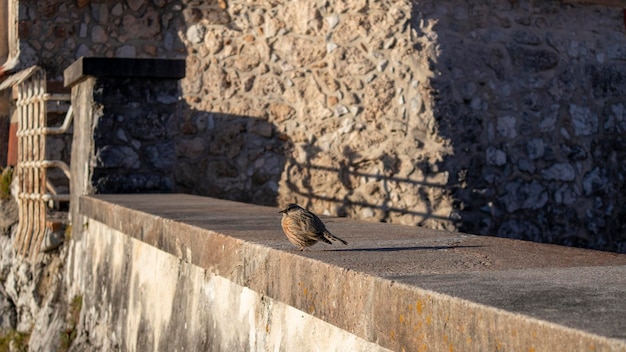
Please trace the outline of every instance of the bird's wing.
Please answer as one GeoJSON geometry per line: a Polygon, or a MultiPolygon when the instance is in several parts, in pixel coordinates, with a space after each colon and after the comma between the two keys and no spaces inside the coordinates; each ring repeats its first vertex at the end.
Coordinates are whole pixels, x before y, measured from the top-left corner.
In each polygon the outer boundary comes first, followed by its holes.
{"type": "Polygon", "coordinates": [[[346,241],[334,235],[327,230],[321,219],[314,214],[310,213],[312,217],[312,223],[316,230],[317,235],[319,236],[320,240],[330,244],[332,244],[331,240],[334,241],[339,241],[344,244],[348,244],[346,241]]]}
{"type": "Polygon", "coordinates": [[[327,231],[322,221],[314,214],[308,211],[303,211],[301,224],[302,222],[303,229],[307,236],[315,239],[321,241],[331,244],[331,242],[324,236],[324,232],[327,231]]]}

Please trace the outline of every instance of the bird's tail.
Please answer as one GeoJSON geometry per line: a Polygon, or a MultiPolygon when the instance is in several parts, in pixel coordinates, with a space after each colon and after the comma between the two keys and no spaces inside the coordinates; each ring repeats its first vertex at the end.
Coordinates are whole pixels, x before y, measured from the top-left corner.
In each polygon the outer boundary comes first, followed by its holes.
{"type": "Polygon", "coordinates": [[[348,242],[332,234],[328,231],[325,231],[323,234],[326,239],[333,241],[338,241],[346,245],[348,244],[348,242]]]}

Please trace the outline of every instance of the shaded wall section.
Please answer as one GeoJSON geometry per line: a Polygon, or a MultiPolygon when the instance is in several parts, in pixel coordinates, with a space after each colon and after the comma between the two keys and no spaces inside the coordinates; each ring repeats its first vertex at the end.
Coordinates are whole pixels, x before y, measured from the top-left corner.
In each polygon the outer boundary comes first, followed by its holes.
{"type": "Polygon", "coordinates": [[[74,128],[71,158],[71,193],[70,212],[75,225],[82,224],[78,218],[78,199],[84,194],[119,193],[171,192],[175,189],[174,168],[176,162],[175,145],[172,126],[175,122],[176,105],[178,101],[178,80],[184,75],[184,61],[178,60],[81,58],[65,70],[65,85],[72,88],[72,104],[74,108],[74,128]]]}
{"type": "Polygon", "coordinates": [[[438,34],[438,54],[431,59],[438,73],[430,82],[435,90],[432,108],[440,129],[440,135],[450,141],[453,152],[440,165],[449,172],[449,186],[457,203],[460,228],[468,232],[624,252],[626,248],[626,209],[624,205],[626,168],[620,161],[626,157],[623,138],[625,113],[626,73],[624,49],[626,45],[623,11],[617,8],[594,6],[573,6],[557,2],[502,2],[480,1],[469,4],[457,1],[435,2],[424,1],[414,4],[414,21],[433,24],[424,35],[432,30],[438,34]]]}

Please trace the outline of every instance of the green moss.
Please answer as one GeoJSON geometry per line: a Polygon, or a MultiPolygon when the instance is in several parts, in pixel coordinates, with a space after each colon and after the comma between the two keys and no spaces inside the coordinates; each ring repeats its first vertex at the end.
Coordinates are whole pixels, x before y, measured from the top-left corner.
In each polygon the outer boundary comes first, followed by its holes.
{"type": "Polygon", "coordinates": [[[79,295],[75,296],[70,304],[71,321],[69,321],[75,325],[78,323],[80,316],[80,312],[82,308],[83,300],[83,299],[82,295],[79,295]]]}
{"type": "Polygon", "coordinates": [[[6,199],[10,197],[10,189],[11,183],[13,179],[13,171],[11,167],[8,167],[3,169],[0,175],[0,199],[6,199]]]}
{"type": "Polygon", "coordinates": [[[69,242],[71,240],[72,236],[72,228],[71,224],[67,224],[69,225],[65,228],[65,238],[66,242],[69,242]]]}
{"type": "Polygon", "coordinates": [[[74,328],[72,329],[68,329],[64,331],[61,332],[60,337],[60,346],[59,351],[63,352],[68,351],[77,334],[77,332],[74,328]]]}
{"type": "Polygon", "coordinates": [[[24,334],[20,333],[15,330],[11,330],[6,334],[0,337],[0,352],[18,351],[20,352],[24,351],[24,352],[28,351],[28,345],[30,334],[24,334]]]}
{"type": "Polygon", "coordinates": [[[68,351],[72,343],[77,337],[77,332],[76,327],[78,324],[80,317],[80,312],[82,308],[83,300],[82,295],[75,296],[70,304],[68,315],[68,328],[60,332],[60,344],[59,351],[68,351]]]}

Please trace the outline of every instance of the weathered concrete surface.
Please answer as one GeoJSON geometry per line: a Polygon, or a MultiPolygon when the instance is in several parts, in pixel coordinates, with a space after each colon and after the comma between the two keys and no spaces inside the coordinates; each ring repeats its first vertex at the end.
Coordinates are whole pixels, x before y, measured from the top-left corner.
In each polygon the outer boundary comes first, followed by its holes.
{"type": "MultiPolygon", "coordinates": [[[[320,244],[305,252],[294,251],[281,232],[278,209],[186,195],[104,195],[81,198],[80,210],[88,221],[87,232],[73,247],[74,259],[68,270],[76,276],[75,290],[88,287],[102,287],[97,305],[84,311],[105,307],[108,298],[121,292],[132,296],[120,296],[118,309],[98,314],[126,316],[127,328],[138,326],[129,323],[135,305],[148,299],[143,311],[154,315],[157,305],[180,301],[180,324],[203,326],[208,340],[220,322],[196,318],[194,310],[184,310],[203,294],[193,286],[183,286],[168,294],[167,287],[177,286],[197,269],[204,273],[205,286],[224,279],[254,297],[245,305],[236,294],[220,296],[221,305],[255,310],[265,298],[303,311],[300,319],[318,318],[363,339],[393,350],[504,350],[569,351],[573,350],[626,351],[626,255],[488,237],[473,236],[398,225],[368,223],[339,218],[325,218],[328,228],[351,243],[347,246],[328,246],[320,244]],[[153,250],[132,238],[116,235],[117,230],[174,256],[178,270],[160,267],[162,263],[155,259],[142,264],[141,257],[153,250]],[[80,277],[83,256],[92,257],[90,274],[80,277]],[[106,275],[107,271],[121,275],[112,277],[111,288],[103,278],[96,284],[87,280],[106,275]]],[[[247,339],[259,344],[250,349],[263,350],[263,332],[256,331],[247,339]]],[[[252,317],[242,313],[238,316],[223,315],[225,325],[233,318],[252,317]]],[[[255,324],[243,326],[251,335],[255,324]]],[[[141,319],[142,324],[163,320],[141,319]]],[[[270,330],[287,326],[269,324],[270,330]]]]}
{"type": "Polygon", "coordinates": [[[78,337],[71,351],[320,351],[385,351],[386,349],[278,301],[189,263],[111,228],[97,221],[90,220],[85,238],[74,247],[77,254],[72,279],[76,292],[84,297],[84,305],[78,337]]]}

